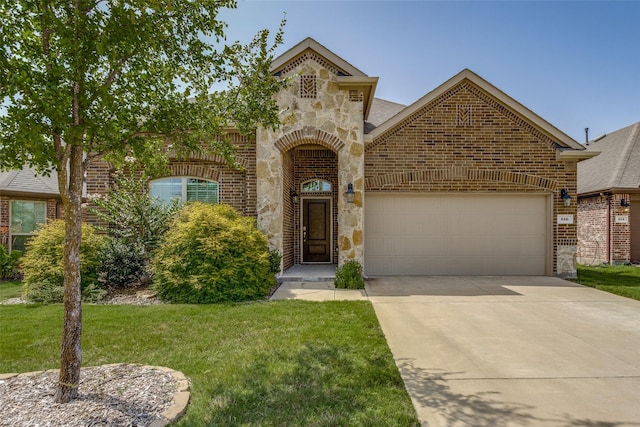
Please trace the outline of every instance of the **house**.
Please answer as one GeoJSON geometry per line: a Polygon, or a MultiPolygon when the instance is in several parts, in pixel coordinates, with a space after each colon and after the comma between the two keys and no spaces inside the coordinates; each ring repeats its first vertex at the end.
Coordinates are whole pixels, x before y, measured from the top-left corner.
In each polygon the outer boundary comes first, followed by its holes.
{"type": "Polygon", "coordinates": [[[640,216],[632,215],[631,210],[635,203],[640,205],[640,122],[608,134],[589,142],[587,147],[588,151],[601,151],[600,155],[578,164],[578,261],[583,264],[640,262],[640,216]]]}
{"type": "MultiPolygon", "coordinates": [[[[596,155],[473,72],[464,69],[407,107],[374,97],[379,78],[369,76],[309,37],[274,60],[272,68],[273,75],[290,77],[292,84],[277,95],[284,124],[276,130],[258,129],[251,140],[232,133],[240,169],[229,169],[221,158],[205,155],[185,160],[170,159],[170,175],[150,182],[151,191],[156,197],[228,203],[242,213],[256,218],[258,227],[267,235],[270,246],[283,254],[283,271],[299,264],[341,264],[350,259],[361,261],[366,275],[536,275],[576,277],[576,185],[578,161],[596,155]]],[[[106,193],[110,180],[110,165],[98,162],[86,175],[87,194],[106,193]]]]}
{"type": "Polygon", "coordinates": [[[58,218],[61,211],[61,201],[58,189],[57,175],[54,171],[50,176],[44,176],[37,174],[35,170],[26,167],[21,170],[15,170],[0,172],[0,234],[1,242],[6,248],[24,251],[25,243],[37,228],[39,224],[45,223],[49,219],[58,218]]]}

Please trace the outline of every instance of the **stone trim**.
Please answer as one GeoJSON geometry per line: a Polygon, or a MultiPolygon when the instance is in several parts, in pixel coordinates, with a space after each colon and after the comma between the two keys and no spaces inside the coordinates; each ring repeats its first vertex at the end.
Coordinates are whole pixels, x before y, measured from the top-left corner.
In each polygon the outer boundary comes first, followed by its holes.
{"type": "Polygon", "coordinates": [[[435,169],[413,170],[383,175],[379,175],[365,179],[365,190],[382,187],[386,185],[394,185],[412,182],[413,183],[426,183],[436,181],[463,180],[468,181],[493,181],[510,183],[552,191],[556,191],[558,186],[558,182],[554,180],[540,176],[496,170],[476,170],[465,167],[453,167],[446,169],[435,169]]]}
{"type": "Polygon", "coordinates": [[[345,143],[335,136],[312,126],[305,126],[304,128],[296,130],[280,137],[274,144],[281,153],[285,153],[299,145],[308,144],[314,144],[322,146],[331,150],[337,153],[345,146],[345,143]]]}

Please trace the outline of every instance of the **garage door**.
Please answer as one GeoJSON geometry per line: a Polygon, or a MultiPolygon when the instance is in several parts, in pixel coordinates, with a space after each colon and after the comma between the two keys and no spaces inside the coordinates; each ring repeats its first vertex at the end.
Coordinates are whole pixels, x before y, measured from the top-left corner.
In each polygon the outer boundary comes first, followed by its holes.
{"type": "Polygon", "coordinates": [[[548,243],[549,212],[547,197],[543,195],[444,195],[367,193],[365,203],[365,273],[370,276],[399,275],[545,275],[548,243]]]}

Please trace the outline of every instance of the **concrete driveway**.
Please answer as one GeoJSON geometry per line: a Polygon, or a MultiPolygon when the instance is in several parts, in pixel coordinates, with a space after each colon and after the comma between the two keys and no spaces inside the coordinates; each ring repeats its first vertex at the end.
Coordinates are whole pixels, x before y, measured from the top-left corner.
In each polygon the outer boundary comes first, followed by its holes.
{"type": "Polygon", "coordinates": [[[367,291],[423,426],[640,426],[640,302],[623,298],[555,278],[541,277],[394,277],[370,279],[367,284],[367,291]]]}

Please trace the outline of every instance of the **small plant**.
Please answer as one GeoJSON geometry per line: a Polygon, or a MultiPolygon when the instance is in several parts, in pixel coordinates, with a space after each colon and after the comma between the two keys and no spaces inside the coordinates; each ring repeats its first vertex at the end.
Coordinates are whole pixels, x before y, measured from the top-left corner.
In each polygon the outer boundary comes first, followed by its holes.
{"type": "Polygon", "coordinates": [[[351,289],[364,289],[365,283],[362,274],[362,265],[356,260],[349,260],[343,264],[340,268],[337,269],[334,283],[336,288],[351,289]]]}
{"type": "Polygon", "coordinates": [[[275,274],[279,273],[281,269],[281,264],[282,256],[278,250],[274,249],[270,249],[269,252],[270,271],[275,274]]]}
{"type": "MultiPolygon", "coordinates": [[[[35,235],[29,240],[28,249],[22,259],[22,269],[24,276],[24,290],[23,295],[27,300],[47,303],[62,302],[64,278],[63,257],[64,253],[65,225],[63,220],[54,220],[39,228],[35,235]]],[[[82,224],[82,241],[80,249],[80,260],[81,286],[83,290],[91,284],[97,283],[97,272],[100,264],[99,255],[101,250],[108,238],[95,232],[94,228],[87,224],[82,224]]]]}
{"type": "Polygon", "coordinates": [[[12,250],[9,254],[4,246],[0,245],[0,279],[4,280],[8,280],[16,278],[17,274],[17,268],[20,262],[20,258],[22,257],[22,251],[16,250],[12,250]]]}
{"type": "Polygon", "coordinates": [[[187,205],[178,212],[165,236],[164,242],[155,250],[152,266],[154,284],[160,298],[177,303],[212,303],[256,300],[266,298],[276,280],[271,270],[271,259],[266,238],[257,228],[254,219],[242,216],[228,205],[214,205],[195,202],[187,205]]]}

